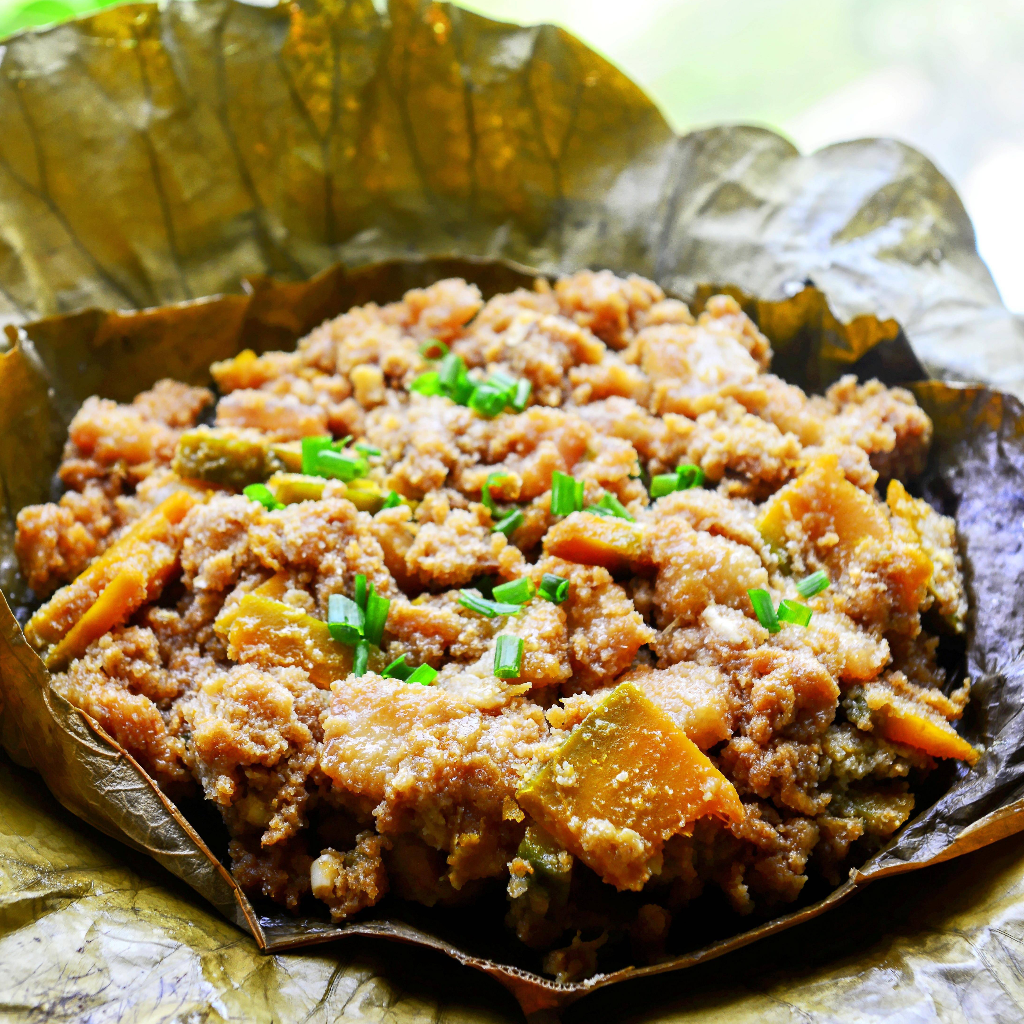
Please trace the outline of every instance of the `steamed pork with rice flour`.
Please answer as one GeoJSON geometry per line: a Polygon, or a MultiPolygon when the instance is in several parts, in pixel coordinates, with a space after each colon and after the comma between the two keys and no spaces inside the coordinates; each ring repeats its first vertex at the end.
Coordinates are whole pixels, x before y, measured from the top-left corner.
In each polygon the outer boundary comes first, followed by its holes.
{"type": "Polygon", "coordinates": [[[294,909],[315,903],[341,921],[391,896],[432,906],[470,905],[489,885],[507,886],[507,924],[564,981],[598,969],[602,945],[629,942],[634,959],[655,960],[697,896],[714,891],[739,914],[768,913],[796,900],[811,875],[836,884],[910,818],[920,784],[944,757],[974,763],[979,753],[956,732],[971,685],[950,686],[938,654],[940,636],[963,633],[967,609],[953,523],[907,490],[927,459],[933,425],[908,392],[846,377],[814,397],[771,374],[771,345],[730,296],[714,296],[698,316],[645,279],[587,271],[484,301],[475,286],[447,279],[389,305],[357,307],[312,331],[293,352],[244,353],[210,368],[220,395],[165,379],[127,405],[91,397],[73,419],[60,472],[64,496],[18,514],[17,549],[24,575],[43,604],[25,627],[63,695],[97,721],[175,799],[201,794],[218,806],[230,836],[231,869],[243,888],[294,909]]]}

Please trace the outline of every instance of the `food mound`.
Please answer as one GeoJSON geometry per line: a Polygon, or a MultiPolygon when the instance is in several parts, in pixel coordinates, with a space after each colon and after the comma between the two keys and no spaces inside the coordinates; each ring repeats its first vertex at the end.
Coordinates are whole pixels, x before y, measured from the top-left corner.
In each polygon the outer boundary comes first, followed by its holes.
{"type": "Polygon", "coordinates": [[[663,955],[671,924],[706,890],[744,914],[794,902],[812,874],[836,884],[912,815],[915,789],[942,757],[974,762],[979,753],[952,728],[968,701],[969,681],[946,696],[938,635],[962,633],[967,609],[953,525],[900,483],[924,470],[933,426],[908,392],[846,377],[815,397],[769,373],[771,346],[730,296],[712,297],[698,317],[647,280],[589,271],[484,301],[475,285],[446,279],[390,305],[356,307],[303,337],[296,352],[243,353],[211,368],[221,396],[165,379],[127,405],[90,397],[74,418],[59,475],[68,489],[59,502],[22,509],[16,546],[26,580],[44,603],[25,627],[63,696],[98,722],[175,799],[200,792],[218,806],[230,835],[231,870],[243,889],[308,913],[319,900],[341,922],[390,894],[430,906],[469,904],[490,885],[507,885],[509,926],[561,981],[594,973],[602,943],[648,962],[663,955]]]}

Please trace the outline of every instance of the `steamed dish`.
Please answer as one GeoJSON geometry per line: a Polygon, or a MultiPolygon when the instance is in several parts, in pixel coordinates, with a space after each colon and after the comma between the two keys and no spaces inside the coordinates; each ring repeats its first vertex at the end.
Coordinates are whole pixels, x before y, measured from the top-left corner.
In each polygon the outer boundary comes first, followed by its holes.
{"type": "Polygon", "coordinates": [[[698,317],[647,280],[586,272],[486,301],[465,281],[445,280],[390,305],[358,307],[312,331],[293,353],[245,353],[210,368],[220,394],[164,380],[126,405],[89,398],[74,419],[59,476],[68,489],[59,502],[21,510],[16,541],[23,574],[44,603],[25,627],[60,692],[108,731],[174,799],[200,794],[218,806],[230,836],[231,869],[243,888],[294,909],[315,902],[340,921],[390,896],[430,905],[471,905],[489,885],[508,889],[507,926],[563,981],[594,973],[604,948],[628,942],[634,959],[657,959],[699,895],[715,891],[736,913],[769,912],[795,900],[813,874],[835,883],[911,817],[920,784],[943,757],[974,763],[979,753],[952,728],[968,703],[968,680],[951,689],[938,658],[939,637],[963,632],[967,609],[953,524],[907,490],[926,462],[932,425],[908,392],[847,377],[813,398],[770,373],[771,346],[729,296],[713,297],[698,317]]]}

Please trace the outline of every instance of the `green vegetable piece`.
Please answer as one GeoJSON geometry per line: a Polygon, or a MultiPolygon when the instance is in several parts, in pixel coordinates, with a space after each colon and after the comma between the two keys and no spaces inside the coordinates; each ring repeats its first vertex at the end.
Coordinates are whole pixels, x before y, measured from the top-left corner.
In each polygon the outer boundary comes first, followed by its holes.
{"type": "Polygon", "coordinates": [[[421,356],[429,360],[434,360],[441,359],[448,355],[449,349],[445,343],[436,338],[430,338],[419,345],[419,352],[421,356]]]}
{"type": "Polygon", "coordinates": [[[382,674],[385,678],[395,678],[404,681],[408,679],[412,674],[413,670],[406,662],[406,655],[402,654],[385,668],[382,674]]]}
{"type": "Polygon", "coordinates": [[[499,370],[492,372],[487,383],[504,392],[511,398],[520,380],[499,370]]]}
{"type": "Polygon", "coordinates": [[[523,523],[525,519],[523,512],[519,509],[515,509],[492,527],[492,532],[502,532],[509,538],[523,523]]]}
{"type": "Polygon", "coordinates": [[[365,476],[369,468],[365,457],[350,451],[336,451],[332,449],[323,449],[317,453],[316,460],[317,470],[320,475],[345,481],[352,481],[359,477],[365,476]]]}
{"type": "Polygon", "coordinates": [[[328,610],[328,628],[332,637],[337,641],[351,646],[356,644],[364,637],[365,623],[364,612],[356,602],[344,595],[336,594],[330,596],[328,610]]]}
{"type": "Polygon", "coordinates": [[[676,473],[678,480],[677,489],[682,490],[698,487],[703,485],[705,478],[704,471],[698,466],[691,464],[684,464],[677,467],[676,473]]]}
{"type": "Polygon", "coordinates": [[[481,501],[489,510],[494,515],[497,511],[497,506],[490,492],[490,487],[507,478],[509,474],[498,472],[490,473],[482,487],[481,496],[481,501]]]}
{"type": "Polygon", "coordinates": [[[600,500],[597,507],[618,518],[625,519],[629,521],[635,521],[634,517],[621,503],[612,493],[606,493],[600,500]]]}
{"type": "Polygon", "coordinates": [[[812,619],[813,609],[801,603],[783,599],[779,606],[777,616],[778,620],[792,623],[801,626],[806,627],[812,619]]]}
{"type": "Polygon", "coordinates": [[[248,498],[259,503],[269,511],[280,510],[286,506],[277,500],[274,495],[267,486],[261,483],[256,483],[246,486],[243,490],[243,494],[248,498]]]}
{"type": "Polygon", "coordinates": [[[427,371],[417,376],[409,385],[409,390],[427,396],[434,396],[443,395],[444,392],[439,375],[437,371],[427,371]]]}
{"type": "Polygon", "coordinates": [[[375,446],[362,443],[357,443],[353,447],[367,458],[374,457],[381,457],[383,453],[381,449],[375,446]]]}
{"type": "Polygon", "coordinates": [[[399,494],[392,490],[389,493],[382,506],[383,509],[386,509],[396,507],[402,503],[399,494]]]}
{"type": "Polygon", "coordinates": [[[810,598],[821,592],[829,587],[830,583],[829,579],[825,571],[819,570],[806,577],[796,583],[796,588],[800,595],[806,599],[810,598]]]}
{"type": "Polygon", "coordinates": [[[357,677],[364,675],[367,670],[369,657],[369,643],[364,639],[358,642],[355,648],[353,660],[353,674],[357,677]]]}
{"type": "Polygon", "coordinates": [[[375,593],[374,586],[370,583],[366,599],[365,626],[364,634],[369,641],[378,647],[382,647],[383,634],[390,608],[390,600],[375,593]]]}
{"type": "Polygon", "coordinates": [[[517,382],[515,390],[510,400],[511,407],[517,412],[523,412],[528,405],[532,392],[532,382],[526,379],[521,379],[517,382]]]}
{"type": "Polygon", "coordinates": [[[323,477],[293,473],[275,473],[267,482],[268,487],[274,495],[276,500],[286,505],[313,500],[321,500],[326,481],[323,477]]]}
{"type": "Polygon", "coordinates": [[[761,625],[771,633],[778,633],[781,629],[770,594],[765,590],[758,588],[748,589],[748,594],[756,616],[761,625]]]}
{"type": "Polygon", "coordinates": [[[568,596],[569,580],[556,574],[546,573],[542,577],[539,590],[540,596],[551,602],[558,604],[563,603],[568,596]]]}
{"type": "Polygon", "coordinates": [[[360,573],[356,575],[354,583],[354,599],[356,603],[365,613],[367,605],[367,580],[365,574],[360,573]]]}
{"type": "Polygon", "coordinates": [[[431,685],[438,674],[437,670],[426,664],[421,664],[404,680],[408,684],[420,684],[426,686],[431,685]]]}
{"type": "Polygon", "coordinates": [[[508,635],[499,635],[495,650],[494,673],[498,678],[507,679],[517,678],[521,675],[522,657],[524,644],[522,638],[508,635]]]}
{"type": "Polygon", "coordinates": [[[542,827],[533,822],[528,828],[517,850],[517,856],[531,865],[533,872],[528,878],[530,888],[536,885],[544,888],[552,902],[559,906],[564,906],[568,900],[574,858],[542,827]]]}
{"type": "Polygon", "coordinates": [[[583,481],[576,481],[572,476],[555,470],[552,475],[551,486],[551,512],[555,515],[567,515],[573,512],[582,510],[583,486],[583,481]]]}
{"type": "Polygon", "coordinates": [[[331,436],[314,436],[303,438],[301,442],[302,448],[302,471],[303,475],[322,476],[317,465],[317,460],[320,452],[331,449],[332,441],[331,436]]]}
{"type": "Polygon", "coordinates": [[[266,481],[273,469],[268,442],[253,432],[229,428],[213,428],[202,426],[183,433],[177,443],[171,469],[180,476],[239,489],[253,483],[266,481]]]}
{"type": "Polygon", "coordinates": [[[655,499],[662,497],[678,489],[679,479],[677,473],[672,474],[659,474],[651,478],[649,490],[650,496],[655,499]]]}
{"type": "Polygon", "coordinates": [[[461,590],[458,600],[460,604],[470,610],[490,618],[496,617],[500,615],[511,615],[518,614],[522,609],[520,605],[509,603],[502,603],[486,599],[463,590],[461,590]]]}
{"type": "Polygon", "coordinates": [[[507,403],[507,393],[490,384],[483,384],[475,388],[469,399],[468,404],[470,408],[485,418],[492,419],[503,411],[507,403]]]}
{"type": "Polygon", "coordinates": [[[521,605],[527,602],[534,596],[536,589],[532,581],[527,576],[516,580],[493,587],[493,596],[496,602],[502,602],[514,605],[521,605]]]}

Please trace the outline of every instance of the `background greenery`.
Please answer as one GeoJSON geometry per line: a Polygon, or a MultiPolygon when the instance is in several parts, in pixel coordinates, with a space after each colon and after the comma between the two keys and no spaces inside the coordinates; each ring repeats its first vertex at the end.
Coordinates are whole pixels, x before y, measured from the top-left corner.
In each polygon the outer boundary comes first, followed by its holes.
{"type": "MultiPolygon", "coordinates": [[[[463,5],[502,20],[560,23],[617,63],[652,95],[678,130],[719,122],[765,123],[785,133],[805,151],[848,138],[883,135],[899,137],[926,152],[957,185],[975,224],[981,249],[1010,308],[1024,312],[1024,188],[1024,32],[1024,3],[1017,0],[781,0],[467,0],[463,5]]],[[[105,5],[92,0],[0,0],[0,36],[84,13],[105,5]]]]}

